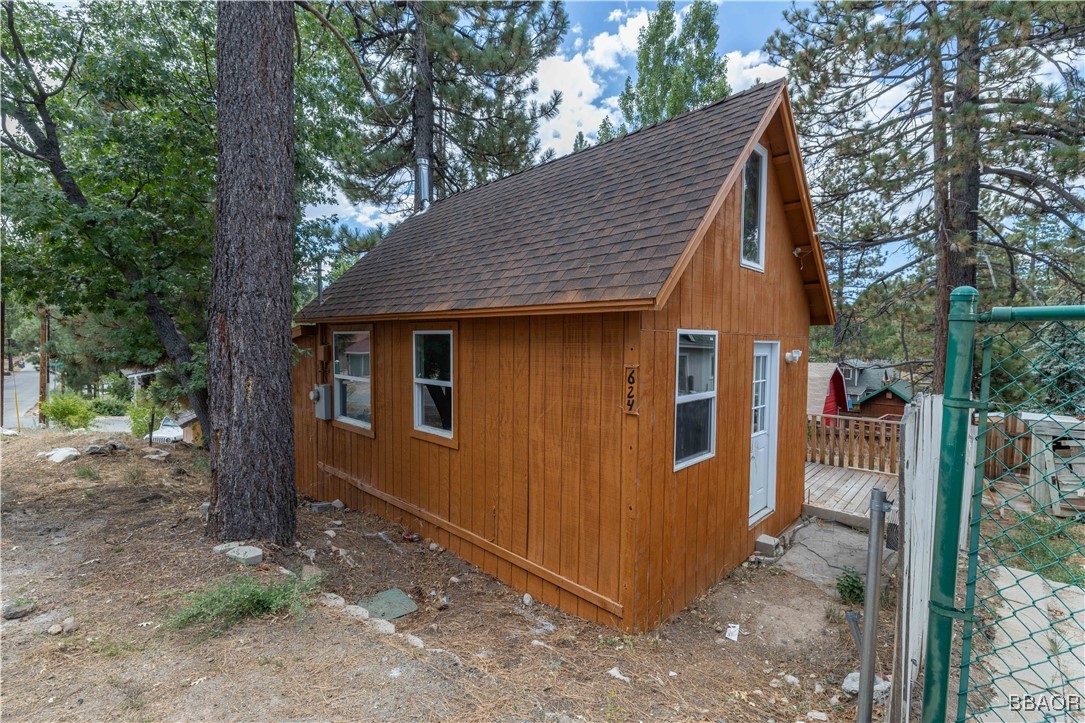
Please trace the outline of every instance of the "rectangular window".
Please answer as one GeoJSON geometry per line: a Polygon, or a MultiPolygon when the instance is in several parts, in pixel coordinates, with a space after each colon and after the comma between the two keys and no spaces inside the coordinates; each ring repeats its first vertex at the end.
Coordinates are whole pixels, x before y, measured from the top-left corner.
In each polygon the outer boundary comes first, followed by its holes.
{"type": "Polygon", "coordinates": [[[415,331],[414,336],[414,423],[415,429],[449,438],[453,437],[453,378],[452,331],[415,331]]]}
{"type": "Polygon", "coordinates": [[[718,337],[716,331],[701,331],[679,330],[677,336],[677,348],[675,414],[675,471],[713,456],[715,447],[716,399],[716,365],[718,337]]]}
{"type": "Polygon", "coordinates": [[[767,150],[757,144],[746,163],[743,173],[742,202],[742,266],[758,270],[764,270],[765,224],[765,204],[767,172],[766,168],[767,150]]]}
{"type": "Polygon", "coordinates": [[[335,419],[370,430],[372,423],[371,376],[371,332],[333,332],[335,419]]]}

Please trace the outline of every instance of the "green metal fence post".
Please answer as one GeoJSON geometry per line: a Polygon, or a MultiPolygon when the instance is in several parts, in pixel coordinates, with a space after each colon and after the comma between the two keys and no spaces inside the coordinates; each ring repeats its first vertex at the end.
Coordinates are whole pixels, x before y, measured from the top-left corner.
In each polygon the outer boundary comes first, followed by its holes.
{"type": "Polygon", "coordinates": [[[978,292],[972,287],[959,287],[951,293],[945,376],[943,421],[936,503],[924,685],[923,718],[924,723],[942,723],[946,720],[953,628],[953,620],[961,614],[955,607],[955,590],[957,575],[957,549],[959,540],[966,453],[972,404],[970,394],[977,318],[976,307],[978,292]]]}

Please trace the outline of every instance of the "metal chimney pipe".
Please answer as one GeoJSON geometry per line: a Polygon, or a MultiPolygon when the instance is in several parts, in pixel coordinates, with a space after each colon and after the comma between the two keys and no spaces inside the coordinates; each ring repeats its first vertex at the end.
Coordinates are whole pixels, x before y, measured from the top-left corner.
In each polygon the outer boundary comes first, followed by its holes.
{"type": "Polygon", "coordinates": [[[430,163],[429,159],[419,158],[416,162],[415,192],[418,203],[419,210],[424,210],[429,207],[432,201],[432,190],[430,163]]]}

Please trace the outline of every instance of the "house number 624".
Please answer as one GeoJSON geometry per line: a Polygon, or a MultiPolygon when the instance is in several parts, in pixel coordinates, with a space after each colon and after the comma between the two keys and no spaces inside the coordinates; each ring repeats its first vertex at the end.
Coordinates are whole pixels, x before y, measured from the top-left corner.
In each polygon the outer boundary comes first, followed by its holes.
{"type": "Polygon", "coordinates": [[[624,412],[631,414],[638,414],[637,395],[637,365],[625,365],[625,387],[624,412]]]}

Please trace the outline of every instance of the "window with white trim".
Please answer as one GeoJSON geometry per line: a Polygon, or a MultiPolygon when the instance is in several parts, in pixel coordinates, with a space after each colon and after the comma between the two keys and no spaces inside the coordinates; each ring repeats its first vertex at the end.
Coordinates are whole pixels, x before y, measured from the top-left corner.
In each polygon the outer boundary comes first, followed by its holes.
{"type": "Polygon", "coordinates": [[[453,342],[451,330],[437,331],[417,331],[413,333],[414,359],[414,427],[418,430],[450,438],[453,434],[453,342]]]}
{"type": "Polygon", "coordinates": [[[767,167],[767,152],[764,147],[757,145],[746,162],[743,172],[741,240],[741,266],[757,270],[764,271],[767,167]]]}
{"type": "Polygon", "coordinates": [[[368,330],[358,332],[333,332],[335,418],[339,421],[370,429],[372,424],[371,372],[371,334],[368,330]]]}
{"type": "Polygon", "coordinates": [[[679,330],[677,336],[677,348],[675,412],[675,448],[674,457],[676,470],[715,456],[717,379],[715,366],[717,357],[718,334],[714,331],[679,330]]]}

